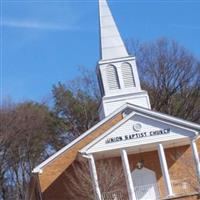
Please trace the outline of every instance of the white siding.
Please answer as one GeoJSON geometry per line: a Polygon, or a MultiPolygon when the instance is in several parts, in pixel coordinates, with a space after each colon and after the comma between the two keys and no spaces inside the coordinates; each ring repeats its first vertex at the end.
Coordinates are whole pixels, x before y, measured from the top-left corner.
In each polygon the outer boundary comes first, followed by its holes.
{"type": "Polygon", "coordinates": [[[103,137],[103,135],[101,136],[102,138],[95,144],[88,149],[88,153],[94,152],[98,152],[108,150],[112,150],[121,148],[125,148],[153,143],[157,143],[167,141],[174,141],[177,139],[183,139],[188,137],[192,137],[194,134],[190,131],[162,122],[136,114],[131,118],[114,130],[113,130],[109,133],[103,137]],[[124,137],[125,135],[129,135],[137,133],[141,133],[160,130],[165,129],[167,129],[170,128],[170,133],[168,134],[157,135],[138,138],[127,140],[119,141],[121,142],[106,143],[106,141],[110,138],[124,137]],[[137,132],[133,129],[133,126],[137,123],[141,123],[142,127],[141,131],[137,132]]]}

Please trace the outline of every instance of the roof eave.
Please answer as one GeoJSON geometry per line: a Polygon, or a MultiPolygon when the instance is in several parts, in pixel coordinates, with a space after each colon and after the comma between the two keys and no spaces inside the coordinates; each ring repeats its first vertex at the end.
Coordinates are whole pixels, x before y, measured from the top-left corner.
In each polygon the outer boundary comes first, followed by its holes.
{"type": "Polygon", "coordinates": [[[70,148],[84,138],[88,135],[93,131],[103,124],[107,121],[111,119],[118,114],[122,112],[126,109],[128,105],[126,104],[125,104],[118,109],[112,113],[95,125],[87,131],[83,133],[83,134],[67,145],[51,156],[47,159],[32,170],[32,173],[37,173],[41,174],[43,172],[43,168],[52,161],[58,156],[70,148]]]}

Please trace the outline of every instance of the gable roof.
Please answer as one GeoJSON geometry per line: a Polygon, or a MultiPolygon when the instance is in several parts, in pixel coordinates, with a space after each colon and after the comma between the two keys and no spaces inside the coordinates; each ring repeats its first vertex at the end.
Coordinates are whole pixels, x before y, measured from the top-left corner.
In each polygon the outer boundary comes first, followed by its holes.
{"type": "Polygon", "coordinates": [[[77,138],[67,145],[65,146],[40,164],[33,169],[32,173],[42,173],[42,170],[45,166],[56,158],[70,148],[81,140],[88,136],[91,132],[95,130],[102,125],[116,116],[117,114],[122,113],[123,109],[124,111],[126,107],[126,105],[124,105],[108,116],[99,122],[91,128],[85,132],[77,138]]]}
{"type": "Polygon", "coordinates": [[[196,123],[191,122],[186,120],[166,114],[159,112],[148,109],[138,106],[128,103],[127,104],[126,103],[127,107],[127,108],[132,109],[134,111],[136,111],[142,114],[143,114],[147,115],[152,116],[159,119],[166,120],[169,122],[175,123],[175,124],[186,127],[187,128],[195,130],[199,132],[200,130],[200,125],[196,123]]]}
{"type": "Polygon", "coordinates": [[[53,183],[76,159],[80,149],[81,149],[106,131],[120,121],[123,117],[121,113],[120,112],[113,116],[112,116],[107,120],[99,122],[98,124],[93,127],[88,131],[68,145],[63,148],[59,151],[46,160],[33,170],[33,173],[37,173],[38,174],[41,191],[42,193],[46,191],[53,183]]]}
{"type": "Polygon", "coordinates": [[[200,131],[200,125],[195,123],[191,122],[175,117],[165,114],[155,111],[154,111],[138,106],[128,103],[127,103],[121,107],[111,114],[102,120],[94,126],[80,136],[70,143],[54,154],[47,159],[39,165],[38,166],[34,168],[33,173],[41,173],[43,168],[50,162],[53,160],[68,149],[74,145],[78,142],[83,139],[93,131],[106,122],[111,119],[116,115],[128,109],[152,116],[153,115],[154,117],[163,119],[171,122],[175,122],[175,123],[185,127],[193,129],[197,131],[200,131]]]}
{"type": "Polygon", "coordinates": [[[49,158],[36,167],[32,172],[35,173],[39,173],[39,178],[42,191],[48,188],[48,187],[58,176],[62,174],[62,172],[66,170],[69,165],[75,160],[77,155],[80,150],[91,142],[95,139],[100,136],[114,126],[121,122],[123,118],[123,113],[137,112],[143,114],[147,116],[152,116],[155,118],[164,120],[168,122],[177,124],[186,128],[191,129],[197,132],[200,132],[200,125],[180,119],[176,117],[173,117],[169,115],[154,111],[134,105],[127,103],[91,128],[69,144],[64,147],[49,158]]]}
{"type": "Polygon", "coordinates": [[[163,142],[174,140],[178,140],[182,139],[186,137],[194,137],[198,136],[198,131],[176,123],[167,121],[160,118],[159,119],[153,116],[147,115],[140,112],[138,112],[134,110],[128,114],[119,122],[112,127],[104,133],[80,150],[80,153],[84,155],[85,154],[91,154],[106,151],[113,150],[111,151],[118,149],[131,147],[135,146],[148,144],[158,142],[159,140],[163,142]],[[148,127],[155,128],[161,128],[158,130],[165,130],[170,129],[170,135],[166,134],[167,135],[158,135],[160,136],[156,138],[154,137],[150,137],[151,139],[148,138],[148,142],[145,137],[141,139],[137,140],[127,140],[123,139],[119,141],[121,142],[119,144],[116,140],[115,142],[106,143],[106,139],[121,137],[123,138],[125,135],[130,134],[130,129],[131,131],[134,124],[134,119],[136,119],[137,123],[145,124],[144,130],[140,131],[140,132],[144,133],[145,131],[147,134],[148,127]],[[155,127],[151,126],[155,123],[155,127]],[[179,132],[176,131],[179,130],[179,132]],[[137,120],[140,119],[139,121],[137,120]]]}

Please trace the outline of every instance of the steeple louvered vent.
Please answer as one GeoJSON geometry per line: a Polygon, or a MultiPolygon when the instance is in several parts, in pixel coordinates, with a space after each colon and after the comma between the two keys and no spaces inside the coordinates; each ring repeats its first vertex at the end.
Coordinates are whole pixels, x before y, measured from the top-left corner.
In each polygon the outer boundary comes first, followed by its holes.
{"type": "Polygon", "coordinates": [[[106,70],[106,74],[108,86],[110,90],[115,90],[120,89],[119,81],[116,67],[112,65],[108,66],[107,66],[106,70]]]}
{"type": "Polygon", "coordinates": [[[122,75],[124,83],[124,87],[127,88],[135,87],[135,82],[133,74],[132,66],[131,65],[127,63],[123,63],[121,67],[122,75]]]}

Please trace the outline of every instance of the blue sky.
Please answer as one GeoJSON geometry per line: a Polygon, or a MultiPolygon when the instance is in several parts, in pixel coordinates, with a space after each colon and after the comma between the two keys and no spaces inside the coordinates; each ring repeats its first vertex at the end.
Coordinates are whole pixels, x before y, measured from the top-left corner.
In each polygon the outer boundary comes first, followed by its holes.
{"type": "MultiPolygon", "coordinates": [[[[99,58],[98,12],[97,0],[66,1],[17,1],[3,0],[1,6],[2,23],[1,24],[2,39],[1,43],[2,55],[2,83],[3,98],[11,97],[14,101],[33,100],[39,101],[48,96],[51,92],[52,85],[60,81],[65,82],[75,77],[78,73],[78,67],[83,66],[94,69],[99,58]]],[[[164,36],[178,41],[198,57],[200,58],[200,1],[178,1],[174,0],[170,1],[158,1],[110,0],[109,3],[122,36],[124,40],[132,38],[138,40],[147,42],[164,36]]]]}

